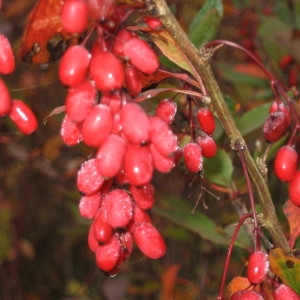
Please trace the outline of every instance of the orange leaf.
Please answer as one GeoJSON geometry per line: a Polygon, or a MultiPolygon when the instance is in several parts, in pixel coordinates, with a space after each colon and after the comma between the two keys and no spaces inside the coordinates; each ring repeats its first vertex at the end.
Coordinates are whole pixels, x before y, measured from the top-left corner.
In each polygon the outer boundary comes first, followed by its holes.
{"type": "Polygon", "coordinates": [[[173,265],[172,265],[163,273],[162,278],[162,295],[161,299],[164,300],[166,300],[173,299],[175,286],[176,284],[177,276],[180,266],[181,265],[175,264],[173,265]]]}
{"type": "Polygon", "coordinates": [[[231,296],[238,291],[242,291],[247,289],[252,290],[253,288],[253,287],[249,281],[248,278],[239,276],[237,276],[232,279],[227,286],[226,297],[226,299],[230,299],[231,296]]]}
{"type": "Polygon", "coordinates": [[[239,64],[235,66],[235,71],[239,72],[240,73],[244,73],[242,74],[248,75],[259,78],[266,79],[267,77],[265,73],[261,70],[262,69],[255,64],[249,63],[247,64],[239,64]]]}
{"type": "Polygon", "coordinates": [[[293,249],[297,238],[299,237],[300,233],[300,207],[292,203],[292,201],[288,200],[287,200],[283,207],[283,210],[286,217],[288,221],[290,228],[290,233],[289,244],[292,249],[293,249]]]}

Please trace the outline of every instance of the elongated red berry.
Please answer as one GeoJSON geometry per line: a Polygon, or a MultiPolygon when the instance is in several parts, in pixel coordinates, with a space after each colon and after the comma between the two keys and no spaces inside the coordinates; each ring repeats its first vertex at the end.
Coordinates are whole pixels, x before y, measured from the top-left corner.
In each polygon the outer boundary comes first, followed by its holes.
{"type": "Polygon", "coordinates": [[[251,254],[249,260],[248,265],[247,276],[249,280],[252,284],[258,284],[263,282],[269,269],[269,259],[267,254],[261,251],[256,251],[251,254]]]}
{"type": "MultiPolygon", "coordinates": [[[[95,238],[99,245],[100,244],[105,244],[111,238],[113,233],[113,229],[112,226],[108,223],[107,218],[107,214],[106,210],[102,205],[98,210],[94,220],[91,226],[93,226],[93,233],[95,238]]],[[[103,200],[105,201],[105,197],[103,200]]]]}
{"type": "Polygon", "coordinates": [[[12,105],[12,100],[8,89],[4,81],[0,78],[0,117],[3,116],[8,115],[10,112],[12,105]]]}
{"type": "Polygon", "coordinates": [[[286,117],[287,123],[290,124],[291,120],[290,114],[290,110],[288,106],[287,106],[282,102],[274,101],[271,105],[269,111],[269,113],[274,113],[272,112],[280,111],[284,112],[284,113],[286,117]]]}
{"type": "Polygon", "coordinates": [[[150,144],[150,150],[152,155],[154,167],[156,170],[162,173],[169,173],[175,166],[174,156],[165,156],[160,153],[153,144],[150,144]]]}
{"type": "Polygon", "coordinates": [[[295,175],[291,182],[290,180],[289,187],[289,197],[292,202],[296,205],[300,206],[300,171],[298,170],[295,175]]]}
{"type": "Polygon", "coordinates": [[[116,235],[113,235],[109,240],[108,242],[103,245],[99,245],[96,251],[96,261],[97,265],[101,270],[105,272],[109,272],[116,266],[120,253],[121,248],[119,240],[116,235]]]}
{"type": "Polygon", "coordinates": [[[129,66],[124,69],[124,74],[126,87],[127,91],[130,96],[134,97],[138,96],[141,92],[142,88],[142,83],[140,73],[134,66],[129,66]]]}
{"type": "Polygon", "coordinates": [[[162,237],[155,227],[150,223],[141,223],[140,225],[136,226],[134,231],[133,233],[133,237],[136,244],[143,254],[150,258],[155,259],[157,259],[165,255],[166,251],[166,246],[164,241],[162,237]]]}
{"type": "Polygon", "coordinates": [[[90,250],[95,253],[99,245],[99,243],[96,239],[94,235],[94,228],[93,223],[92,223],[89,229],[88,236],[88,245],[90,250]]]}
{"type": "Polygon", "coordinates": [[[171,124],[173,121],[174,120],[177,109],[177,105],[176,102],[172,101],[171,101],[168,99],[163,99],[158,105],[156,109],[156,115],[160,117],[162,120],[168,124],[171,124]]]}
{"type": "Polygon", "coordinates": [[[274,298],[274,300],[299,300],[300,298],[295,291],[294,291],[288,286],[284,284],[280,284],[276,289],[273,294],[274,298]]]}
{"type": "Polygon", "coordinates": [[[129,61],[133,65],[142,72],[146,74],[152,74],[158,69],[159,65],[159,61],[157,56],[153,49],[149,45],[148,43],[137,37],[135,37],[130,39],[125,43],[123,51],[125,56],[129,61]]]}
{"type": "Polygon", "coordinates": [[[127,226],[132,217],[133,212],[132,199],[126,191],[121,189],[115,189],[110,192],[105,199],[103,206],[105,208],[108,222],[113,228],[123,228],[127,226]]]}
{"type": "Polygon", "coordinates": [[[264,136],[267,142],[274,142],[280,139],[286,132],[287,127],[289,126],[287,118],[284,112],[280,111],[276,111],[276,112],[271,113],[267,119],[263,127],[263,130],[264,136]]]}
{"type": "Polygon", "coordinates": [[[92,57],[90,65],[90,72],[91,76],[95,81],[97,87],[100,91],[104,92],[118,89],[122,87],[124,80],[124,73],[123,68],[120,62],[115,55],[110,52],[101,51],[95,53],[92,57]]]}
{"type": "Polygon", "coordinates": [[[113,13],[115,9],[116,3],[116,1],[114,0],[87,0],[88,5],[89,9],[89,15],[98,22],[99,21],[103,22],[104,21],[110,17],[113,13]]]}
{"type": "Polygon", "coordinates": [[[29,135],[35,131],[37,130],[38,124],[37,120],[34,114],[27,104],[20,100],[12,100],[12,105],[9,116],[23,134],[29,135]]]}
{"type": "Polygon", "coordinates": [[[150,123],[149,119],[147,115],[139,105],[135,103],[128,103],[122,107],[120,114],[120,119],[122,126],[123,133],[130,142],[136,144],[143,144],[149,141],[150,137],[150,123]]]}
{"type": "Polygon", "coordinates": [[[9,74],[13,72],[15,68],[15,60],[14,55],[12,50],[11,45],[9,41],[4,35],[0,34],[0,73],[1,73],[5,75],[9,74]]]}
{"type": "Polygon", "coordinates": [[[247,291],[241,295],[241,296],[240,300],[264,300],[264,297],[263,299],[262,295],[255,291],[251,290],[252,291],[247,291]]]}
{"type": "Polygon", "coordinates": [[[128,181],[132,184],[138,186],[142,186],[149,183],[151,181],[153,174],[153,165],[152,156],[150,151],[149,146],[142,146],[131,144],[127,148],[124,159],[124,170],[127,175],[128,181]]]}
{"type": "Polygon", "coordinates": [[[203,131],[209,135],[210,135],[214,132],[215,128],[215,122],[214,117],[212,113],[209,109],[203,108],[201,108],[197,113],[197,118],[200,126],[203,131]]]}
{"type": "Polygon", "coordinates": [[[95,216],[99,208],[101,201],[101,197],[100,193],[95,194],[90,196],[82,196],[79,203],[79,211],[81,216],[85,219],[93,219],[95,216]]]}
{"type": "Polygon", "coordinates": [[[93,158],[92,158],[81,165],[81,167],[78,172],[77,177],[77,186],[79,191],[85,195],[92,195],[98,192],[102,186],[104,182],[103,176],[99,173],[97,163],[97,159],[93,158]]]}
{"type": "Polygon", "coordinates": [[[66,112],[69,117],[75,122],[83,122],[86,117],[91,110],[95,103],[96,93],[96,88],[92,85],[90,81],[83,81],[82,83],[73,88],[69,88],[66,100],[66,112]]]}
{"type": "Polygon", "coordinates": [[[99,104],[95,105],[85,119],[82,125],[82,133],[83,141],[89,146],[95,147],[99,147],[103,143],[110,133],[113,127],[113,117],[109,107],[105,105],[99,104]]]}
{"type": "Polygon", "coordinates": [[[197,138],[197,143],[200,147],[202,151],[202,154],[204,157],[211,158],[215,156],[217,152],[217,147],[216,143],[212,137],[208,135],[202,135],[197,138]]]}
{"type": "Polygon", "coordinates": [[[126,143],[124,139],[120,136],[114,134],[110,134],[103,143],[99,149],[96,155],[98,159],[98,170],[104,177],[111,178],[117,175],[121,168],[126,149],[126,143]]]}
{"type": "Polygon", "coordinates": [[[125,29],[120,29],[122,30],[118,31],[117,35],[116,35],[114,44],[113,49],[114,54],[121,57],[124,57],[124,45],[132,38],[136,36],[134,33],[125,29]]]}
{"type": "Polygon", "coordinates": [[[297,152],[293,147],[289,146],[284,146],[279,149],[279,150],[276,155],[274,165],[274,170],[276,175],[280,180],[285,181],[290,181],[295,177],[297,170],[298,160],[298,156],[297,152]]]}
{"type": "Polygon", "coordinates": [[[79,45],[75,45],[68,48],[61,59],[59,67],[59,76],[60,80],[64,85],[73,87],[80,84],[86,78],[91,56],[87,49],[79,45]]]}
{"type": "Polygon", "coordinates": [[[140,187],[132,186],[130,186],[130,192],[133,198],[140,208],[146,210],[150,209],[153,206],[154,202],[154,194],[155,190],[153,185],[150,183],[140,187]]]}
{"type": "Polygon", "coordinates": [[[81,126],[81,124],[73,122],[68,116],[69,115],[65,115],[65,116],[62,123],[60,132],[62,139],[66,145],[71,146],[77,145],[78,143],[82,141],[81,126]]]}
{"type": "Polygon", "coordinates": [[[188,170],[191,172],[197,173],[198,172],[202,170],[203,164],[203,158],[202,154],[201,149],[198,144],[194,143],[190,143],[186,144],[183,150],[183,155],[184,161],[188,170]]]}
{"type": "Polygon", "coordinates": [[[146,16],[142,19],[144,19],[144,21],[148,26],[150,28],[154,30],[157,30],[162,28],[163,26],[162,22],[157,18],[149,16],[146,16]]]}

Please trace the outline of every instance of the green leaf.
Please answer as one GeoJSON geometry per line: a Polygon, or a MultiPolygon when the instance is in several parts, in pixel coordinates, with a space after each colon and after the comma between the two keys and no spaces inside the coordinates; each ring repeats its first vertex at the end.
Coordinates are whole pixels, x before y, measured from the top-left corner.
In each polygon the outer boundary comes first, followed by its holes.
{"type": "Polygon", "coordinates": [[[153,207],[153,211],[159,215],[166,218],[171,221],[199,235],[204,239],[220,245],[229,245],[230,239],[223,230],[216,225],[210,218],[199,212],[192,214],[191,212],[192,208],[187,203],[180,199],[164,199],[164,207],[153,207]]]}
{"type": "Polygon", "coordinates": [[[201,20],[201,21],[195,29],[189,33],[189,37],[196,47],[198,48],[205,43],[213,39],[216,35],[218,31],[219,26],[221,22],[221,17],[217,9],[213,8],[212,8],[205,14],[201,20]]]}
{"type": "Polygon", "coordinates": [[[267,118],[269,114],[270,103],[266,103],[266,104],[261,105],[250,110],[243,114],[241,118],[237,121],[237,126],[242,134],[242,135],[246,135],[262,127],[267,118]]]}
{"type": "Polygon", "coordinates": [[[217,153],[213,158],[207,159],[204,160],[204,177],[211,182],[222,186],[231,186],[232,180],[233,167],[231,159],[228,153],[222,149],[219,149],[217,153]]]}

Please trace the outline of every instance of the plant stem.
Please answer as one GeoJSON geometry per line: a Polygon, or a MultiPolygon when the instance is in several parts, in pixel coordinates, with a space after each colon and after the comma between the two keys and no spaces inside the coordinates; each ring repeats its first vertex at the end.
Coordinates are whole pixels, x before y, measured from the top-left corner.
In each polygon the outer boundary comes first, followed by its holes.
{"type": "Polygon", "coordinates": [[[269,233],[275,246],[282,248],[285,253],[290,253],[291,250],[285,237],[278,219],[276,213],[271,197],[267,182],[265,178],[254,161],[240,132],[237,127],[225,102],[210,66],[209,60],[213,53],[213,49],[205,49],[198,51],[181,27],[172,13],[164,0],[146,0],[148,11],[151,15],[159,18],[172,36],[182,51],[192,64],[200,76],[203,82],[207,92],[212,101],[211,103],[230,141],[231,149],[236,150],[237,143],[240,149],[243,149],[245,159],[250,176],[257,191],[259,201],[263,210],[264,222],[264,226],[269,233]]]}

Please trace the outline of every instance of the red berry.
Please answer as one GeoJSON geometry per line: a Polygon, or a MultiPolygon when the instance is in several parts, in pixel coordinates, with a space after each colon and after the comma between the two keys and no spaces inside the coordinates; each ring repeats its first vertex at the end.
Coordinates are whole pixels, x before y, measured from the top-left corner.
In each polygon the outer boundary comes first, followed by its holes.
{"type": "Polygon", "coordinates": [[[142,88],[142,82],[140,78],[140,74],[138,70],[133,66],[129,66],[125,68],[124,73],[126,87],[127,91],[130,96],[134,97],[138,96],[141,92],[142,88]]]}
{"type": "Polygon", "coordinates": [[[92,223],[89,230],[88,237],[88,245],[91,251],[95,253],[99,245],[99,244],[94,235],[94,228],[93,223],[92,223]]]}
{"type": "Polygon", "coordinates": [[[183,150],[183,155],[184,161],[188,170],[191,172],[197,173],[198,172],[202,170],[203,164],[203,159],[201,149],[198,144],[194,143],[189,143],[187,144],[186,144],[183,150]]]}
{"type": "Polygon", "coordinates": [[[11,45],[9,41],[4,35],[0,34],[0,73],[1,73],[5,75],[9,74],[13,72],[15,68],[15,60],[14,55],[12,50],[11,45]]]}
{"type": "Polygon", "coordinates": [[[170,157],[162,155],[156,148],[152,143],[150,146],[150,150],[152,155],[154,167],[156,170],[162,173],[169,173],[175,166],[174,157],[170,157]]]}
{"type": "Polygon", "coordinates": [[[109,106],[111,110],[114,115],[118,113],[121,109],[122,105],[122,98],[119,92],[118,91],[114,93],[106,92],[107,93],[102,93],[101,99],[101,103],[106,105],[109,106]]]}
{"type": "Polygon", "coordinates": [[[168,124],[163,121],[160,117],[155,116],[151,118],[150,117],[151,127],[150,135],[151,141],[157,150],[164,156],[169,156],[175,152],[178,146],[177,140],[177,136],[173,134],[173,133],[168,124]]]}
{"type": "Polygon", "coordinates": [[[210,135],[214,132],[215,128],[215,123],[214,116],[210,110],[205,108],[201,108],[197,113],[197,118],[200,126],[203,131],[209,135],[210,135]]]}
{"type": "Polygon", "coordinates": [[[275,173],[278,178],[283,181],[291,181],[294,177],[297,171],[298,159],[298,155],[296,151],[293,147],[289,146],[284,146],[279,149],[279,150],[276,155],[275,159],[274,166],[275,173]]]}
{"type": "Polygon", "coordinates": [[[130,192],[133,198],[140,208],[144,210],[148,210],[148,209],[152,208],[152,207],[154,203],[154,190],[155,192],[154,186],[149,183],[149,184],[139,187],[134,186],[130,186],[130,192]]]}
{"type": "Polygon", "coordinates": [[[97,21],[103,21],[109,18],[112,14],[114,12],[115,8],[116,5],[115,0],[87,0],[89,10],[89,14],[91,17],[97,21]]]}
{"type": "Polygon", "coordinates": [[[148,44],[148,43],[143,40],[142,40],[137,37],[135,37],[130,39],[125,43],[124,48],[124,54],[127,59],[129,59],[130,63],[136,67],[137,69],[146,74],[152,74],[157,70],[159,66],[159,62],[158,58],[156,54],[153,50],[148,44]]]}
{"type": "Polygon", "coordinates": [[[202,135],[204,136],[199,136],[197,139],[197,143],[200,147],[202,151],[202,154],[204,157],[211,158],[215,156],[217,152],[217,146],[214,140],[211,136],[207,135],[202,135]]]}
{"type": "Polygon", "coordinates": [[[104,180],[101,174],[99,173],[97,165],[98,164],[97,159],[94,159],[94,158],[89,160],[82,164],[80,169],[79,170],[77,176],[77,186],[79,191],[85,195],[92,195],[98,192],[103,184],[104,180]]]}
{"type": "Polygon", "coordinates": [[[136,225],[140,225],[142,223],[151,223],[151,219],[150,217],[145,210],[141,209],[136,203],[133,203],[133,213],[132,222],[136,225]]]}
{"type": "Polygon", "coordinates": [[[288,121],[284,112],[280,111],[276,111],[276,112],[271,113],[267,119],[263,127],[263,130],[264,136],[267,142],[274,142],[280,139],[286,132],[287,127],[289,126],[288,121]]]}
{"type": "Polygon", "coordinates": [[[163,25],[159,19],[154,17],[146,16],[142,19],[144,19],[144,21],[148,26],[150,28],[154,30],[162,29],[163,25]]]}
{"type": "Polygon", "coordinates": [[[270,113],[277,112],[275,111],[280,111],[284,112],[287,120],[287,123],[290,124],[291,120],[290,114],[290,110],[288,106],[285,106],[283,102],[274,101],[270,107],[269,112],[270,113]]]}
{"type": "Polygon", "coordinates": [[[35,131],[37,130],[38,124],[37,120],[34,114],[30,108],[23,102],[20,100],[12,100],[12,105],[9,116],[23,134],[29,135],[35,131]]]}
{"type": "Polygon", "coordinates": [[[289,185],[289,197],[292,202],[296,205],[300,206],[300,171],[298,170],[289,185]]]}
{"type": "Polygon", "coordinates": [[[95,81],[96,85],[99,90],[103,92],[118,89],[122,87],[124,79],[124,75],[123,68],[120,62],[115,55],[109,52],[102,51],[95,53],[92,57],[90,65],[90,72],[91,76],[95,81]]]}
{"type": "Polygon", "coordinates": [[[95,103],[96,91],[95,87],[88,81],[84,81],[84,82],[80,84],[73,88],[69,88],[66,100],[66,112],[69,117],[75,122],[82,122],[90,111],[95,103]]]}
{"type": "Polygon", "coordinates": [[[132,217],[133,212],[132,199],[126,191],[121,189],[115,189],[110,192],[105,199],[103,206],[105,208],[108,222],[113,228],[123,228],[127,226],[132,217]]]}
{"type": "Polygon", "coordinates": [[[158,105],[156,109],[156,115],[160,117],[162,120],[168,124],[171,124],[173,121],[174,120],[177,109],[177,105],[176,102],[172,101],[171,101],[168,99],[163,99],[158,105]]]}
{"type": "Polygon", "coordinates": [[[264,279],[269,269],[269,262],[268,255],[265,253],[261,251],[256,251],[251,254],[249,259],[247,276],[249,280],[252,284],[261,284],[264,279]]]}
{"type": "Polygon", "coordinates": [[[79,45],[75,45],[68,48],[61,59],[59,67],[59,76],[60,80],[64,85],[73,87],[80,84],[86,78],[91,56],[87,49],[79,45]]]}
{"type": "Polygon", "coordinates": [[[136,244],[143,254],[150,258],[155,259],[157,259],[165,255],[166,251],[166,246],[164,241],[160,234],[154,226],[150,223],[141,223],[140,225],[136,226],[134,231],[133,233],[133,237],[136,244]]]}
{"type": "Polygon", "coordinates": [[[60,132],[62,139],[66,145],[71,146],[77,145],[82,139],[81,129],[81,125],[72,121],[68,116],[69,115],[65,115],[61,126],[61,130],[60,132]]]}
{"type": "Polygon", "coordinates": [[[150,137],[149,135],[150,127],[150,122],[148,117],[141,107],[137,104],[133,103],[128,104],[123,106],[120,113],[120,119],[122,126],[123,132],[129,142],[137,144],[143,144],[149,141],[150,137]]]}
{"type": "Polygon", "coordinates": [[[258,292],[251,290],[253,291],[247,291],[241,296],[240,300],[264,300],[264,299],[261,294],[257,293],[258,292]]]}
{"type": "Polygon", "coordinates": [[[83,0],[65,0],[63,3],[61,10],[61,16],[62,24],[65,30],[69,33],[75,34],[79,34],[83,32],[86,28],[88,23],[88,14],[89,14],[87,1],[83,0]]]}
{"type": "Polygon", "coordinates": [[[136,36],[134,33],[125,29],[121,29],[118,33],[115,38],[114,46],[113,47],[113,51],[115,55],[122,57],[124,56],[124,45],[132,38],[136,36]]]}
{"type": "Polygon", "coordinates": [[[4,81],[0,78],[0,117],[3,116],[8,115],[10,112],[12,105],[12,100],[8,89],[4,81]]]}
{"type": "Polygon", "coordinates": [[[106,244],[102,245],[99,245],[96,251],[96,262],[99,268],[105,272],[109,272],[113,270],[117,263],[118,259],[120,255],[120,251],[121,249],[119,240],[117,236],[113,235],[106,244]]]}
{"type": "Polygon", "coordinates": [[[79,211],[81,216],[85,219],[93,219],[95,216],[99,208],[101,201],[101,197],[100,193],[95,194],[90,196],[82,196],[79,203],[79,211]]]}
{"type": "Polygon", "coordinates": [[[153,173],[153,165],[152,156],[150,151],[149,146],[141,146],[133,144],[128,146],[125,154],[124,161],[124,170],[127,174],[127,177],[130,183],[137,186],[142,186],[149,183],[151,181],[153,173]]]}
{"type": "Polygon", "coordinates": [[[87,116],[83,123],[82,128],[82,133],[83,141],[89,146],[95,147],[99,147],[109,135],[112,129],[113,125],[113,117],[111,112],[108,106],[100,104],[94,106],[91,111],[87,116]]]}
{"type": "Polygon", "coordinates": [[[110,134],[103,143],[99,149],[96,156],[98,159],[98,170],[104,177],[111,178],[117,175],[120,170],[123,163],[123,159],[125,154],[126,147],[126,143],[124,139],[119,136],[114,134],[110,134]]]}
{"type": "MultiPolygon", "coordinates": [[[[101,206],[98,210],[94,220],[91,226],[93,226],[93,230],[94,236],[98,244],[104,244],[111,238],[113,233],[113,229],[111,225],[108,223],[107,218],[107,213],[105,208],[101,206]]],[[[105,197],[103,200],[105,201],[105,197]]]]}
{"type": "Polygon", "coordinates": [[[299,300],[300,298],[297,294],[297,293],[293,291],[290,287],[284,284],[280,284],[279,287],[277,287],[273,294],[274,298],[274,300],[299,300]]]}

